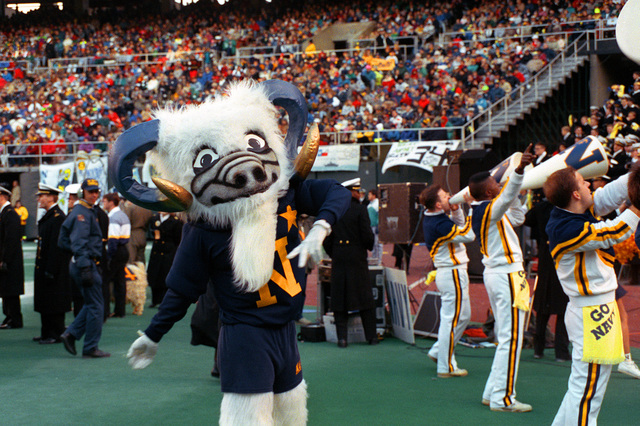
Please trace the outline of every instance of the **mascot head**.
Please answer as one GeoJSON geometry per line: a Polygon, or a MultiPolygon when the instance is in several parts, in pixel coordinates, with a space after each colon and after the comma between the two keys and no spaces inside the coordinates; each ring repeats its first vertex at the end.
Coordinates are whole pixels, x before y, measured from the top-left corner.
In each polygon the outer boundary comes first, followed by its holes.
{"type": "MultiPolygon", "coordinates": [[[[184,211],[193,219],[201,218],[213,224],[224,225],[278,196],[288,188],[288,181],[296,170],[301,174],[308,173],[310,152],[317,148],[317,140],[309,140],[298,158],[295,168],[293,163],[296,159],[298,142],[302,139],[308,114],[304,97],[292,84],[276,80],[258,84],[248,81],[231,86],[225,94],[211,101],[177,110],[161,110],[156,112],[155,119],[129,129],[118,138],[110,156],[109,171],[116,188],[129,200],[143,207],[157,211],[184,211]],[[154,178],[158,190],[146,187],[132,180],[133,162],[144,152],[149,153],[162,178],[154,178]],[[277,128],[277,106],[284,108],[289,116],[289,129],[284,139],[277,128]]],[[[308,133],[317,138],[317,129],[308,133]]]]}
{"type": "Polygon", "coordinates": [[[109,158],[109,174],[118,191],[132,202],[150,210],[170,212],[184,211],[190,219],[200,219],[216,226],[230,227],[232,231],[230,249],[236,284],[244,291],[256,291],[268,281],[272,273],[276,231],[278,198],[287,191],[290,179],[295,172],[304,177],[309,173],[318,148],[319,135],[317,125],[311,129],[301,152],[297,156],[297,147],[304,133],[308,114],[304,97],[292,84],[276,80],[271,80],[263,83],[244,82],[231,86],[225,94],[212,101],[178,110],[163,110],[156,112],[155,119],[136,126],[124,132],[116,141],[109,158]],[[135,160],[148,151],[161,177],[152,178],[158,189],[150,188],[134,181],[132,171],[135,160]],[[284,138],[277,127],[277,107],[283,107],[289,116],[289,128],[284,138]],[[259,253],[259,256],[245,256],[248,252],[259,253]]]}

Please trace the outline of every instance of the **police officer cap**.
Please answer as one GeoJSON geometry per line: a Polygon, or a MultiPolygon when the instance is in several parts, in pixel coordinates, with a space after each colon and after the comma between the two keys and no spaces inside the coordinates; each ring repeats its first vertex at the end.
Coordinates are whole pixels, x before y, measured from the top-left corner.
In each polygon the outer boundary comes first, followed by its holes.
{"type": "Polygon", "coordinates": [[[83,181],[81,185],[81,189],[84,191],[88,191],[99,190],[100,188],[99,183],[96,179],[90,178],[88,178],[83,181]]]}
{"type": "Polygon", "coordinates": [[[356,178],[343,182],[341,185],[348,189],[353,190],[359,190],[360,188],[360,178],[356,178]]]}
{"type": "Polygon", "coordinates": [[[3,194],[7,195],[11,195],[11,191],[7,188],[8,185],[4,183],[0,183],[0,193],[3,194]]]}
{"type": "Polygon", "coordinates": [[[59,195],[62,191],[57,188],[47,185],[43,183],[39,183],[38,186],[38,190],[36,194],[37,195],[59,195]]]}

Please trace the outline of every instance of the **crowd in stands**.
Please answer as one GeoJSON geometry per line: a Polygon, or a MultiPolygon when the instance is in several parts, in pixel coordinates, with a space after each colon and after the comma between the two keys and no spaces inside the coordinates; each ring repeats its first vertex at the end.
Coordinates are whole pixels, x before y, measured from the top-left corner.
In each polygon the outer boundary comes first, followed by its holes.
{"type": "Polygon", "coordinates": [[[618,84],[612,85],[609,89],[609,96],[603,105],[592,105],[589,112],[578,117],[570,117],[567,124],[561,128],[561,136],[557,144],[552,143],[548,147],[549,152],[556,150],[560,152],[589,135],[597,137],[609,153],[611,166],[608,178],[614,179],[627,172],[631,163],[637,161],[640,155],[640,71],[633,71],[632,76],[633,84],[628,87],[618,84]]]}
{"type": "Polygon", "coordinates": [[[363,0],[348,3],[327,0],[269,10],[267,5],[255,12],[209,6],[203,9],[197,5],[169,15],[93,16],[72,19],[49,11],[35,12],[6,21],[1,34],[0,92],[4,106],[0,114],[1,159],[8,165],[37,164],[36,153],[52,155],[47,162],[77,150],[105,150],[122,130],[151,118],[154,108],[202,102],[220,93],[228,83],[247,78],[259,80],[278,78],[296,83],[308,99],[311,121],[318,122],[325,142],[364,142],[459,137],[452,130],[466,125],[472,118],[531,78],[567,45],[566,37],[554,33],[559,30],[591,28],[594,20],[613,20],[622,6],[617,2],[545,1],[508,3],[496,1],[403,2],[363,0]],[[301,48],[316,32],[335,22],[376,22],[376,28],[358,48],[345,52],[303,52],[301,48]],[[265,46],[270,49],[247,56],[235,56],[240,46],[265,46]],[[416,43],[408,49],[397,42],[402,37],[415,37],[416,43]],[[441,44],[430,34],[451,32],[452,37],[441,44]],[[21,65],[22,59],[43,67],[32,72],[21,65]],[[103,66],[108,58],[119,58],[115,66],[103,66]],[[56,58],[77,59],[66,63],[48,62],[56,58]]]}

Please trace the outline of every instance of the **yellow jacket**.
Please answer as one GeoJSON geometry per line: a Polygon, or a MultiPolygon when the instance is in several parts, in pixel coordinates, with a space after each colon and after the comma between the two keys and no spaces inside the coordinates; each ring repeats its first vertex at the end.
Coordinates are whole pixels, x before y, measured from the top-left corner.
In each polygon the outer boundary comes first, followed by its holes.
{"type": "Polygon", "coordinates": [[[28,211],[25,206],[22,206],[15,208],[16,213],[20,216],[22,226],[26,225],[27,219],[29,215],[28,211]]]}

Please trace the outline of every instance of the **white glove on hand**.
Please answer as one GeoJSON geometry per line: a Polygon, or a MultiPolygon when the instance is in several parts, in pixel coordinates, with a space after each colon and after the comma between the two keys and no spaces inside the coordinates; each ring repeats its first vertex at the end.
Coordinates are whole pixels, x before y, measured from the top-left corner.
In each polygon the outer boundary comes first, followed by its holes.
{"type": "Polygon", "coordinates": [[[286,258],[291,259],[299,255],[298,267],[303,268],[307,263],[310,257],[315,264],[319,263],[322,259],[324,255],[322,245],[323,241],[331,233],[331,226],[325,220],[321,219],[321,220],[316,221],[306,237],[286,258]]]}
{"type": "Polygon", "coordinates": [[[153,360],[158,348],[158,344],[154,342],[143,333],[139,338],[133,342],[127,354],[127,358],[129,359],[129,365],[134,369],[142,369],[147,367],[153,360]]]}

